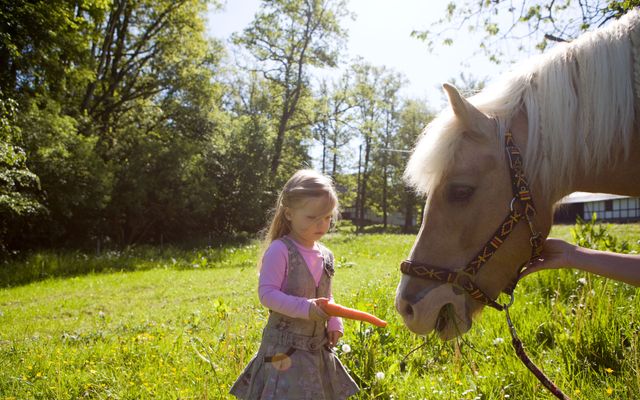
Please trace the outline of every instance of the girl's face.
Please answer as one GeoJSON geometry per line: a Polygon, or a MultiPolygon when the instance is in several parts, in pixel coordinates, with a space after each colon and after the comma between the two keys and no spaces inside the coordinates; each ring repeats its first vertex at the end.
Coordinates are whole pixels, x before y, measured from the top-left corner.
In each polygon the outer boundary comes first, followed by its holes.
{"type": "Polygon", "coordinates": [[[312,247],[315,241],[319,240],[329,230],[332,218],[334,213],[332,208],[327,212],[327,197],[314,197],[303,203],[301,207],[295,208],[286,207],[284,215],[290,223],[291,229],[290,236],[299,243],[307,247],[312,247]]]}

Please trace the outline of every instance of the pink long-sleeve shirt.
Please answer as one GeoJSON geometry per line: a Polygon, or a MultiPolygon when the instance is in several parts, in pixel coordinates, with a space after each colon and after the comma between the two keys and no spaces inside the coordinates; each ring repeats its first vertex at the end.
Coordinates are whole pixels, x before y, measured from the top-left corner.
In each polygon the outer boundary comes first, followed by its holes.
{"type": "MultiPolygon", "coordinates": [[[[265,307],[290,317],[308,319],[310,304],[310,299],[288,295],[282,291],[286,282],[286,271],[288,264],[288,250],[285,244],[279,240],[274,240],[263,255],[259,279],[258,293],[260,301],[265,307]]],[[[323,259],[322,254],[317,244],[310,248],[305,247],[289,237],[296,246],[298,250],[303,257],[314,279],[317,287],[323,272],[323,259]]],[[[341,319],[336,317],[330,317],[327,324],[328,331],[338,331],[343,332],[343,327],[341,319]]],[[[330,298],[334,298],[331,293],[330,298]]]]}

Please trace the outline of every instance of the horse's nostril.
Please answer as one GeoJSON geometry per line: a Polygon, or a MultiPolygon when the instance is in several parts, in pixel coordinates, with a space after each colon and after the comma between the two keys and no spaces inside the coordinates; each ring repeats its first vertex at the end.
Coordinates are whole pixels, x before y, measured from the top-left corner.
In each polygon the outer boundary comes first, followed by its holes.
{"type": "Polygon", "coordinates": [[[414,311],[412,305],[408,303],[407,303],[404,308],[404,314],[406,317],[410,317],[413,316],[414,311]]]}

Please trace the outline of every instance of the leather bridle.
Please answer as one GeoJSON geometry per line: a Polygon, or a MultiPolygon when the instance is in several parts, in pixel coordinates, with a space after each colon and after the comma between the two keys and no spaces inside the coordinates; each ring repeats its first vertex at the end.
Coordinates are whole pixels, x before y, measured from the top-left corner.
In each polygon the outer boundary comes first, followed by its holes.
{"type": "Polygon", "coordinates": [[[523,159],[520,150],[515,144],[511,132],[507,131],[505,135],[505,148],[507,155],[507,163],[510,171],[513,197],[510,203],[510,212],[492,237],[469,263],[463,268],[456,270],[452,270],[424,263],[408,260],[402,262],[400,268],[403,273],[421,279],[437,281],[450,284],[467,292],[473,299],[499,310],[503,310],[504,306],[488,295],[475,283],[475,278],[480,269],[487,263],[515,228],[519,221],[526,220],[530,233],[531,257],[518,268],[516,279],[502,291],[511,295],[523,269],[531,260],[537,258],[542,250],[544,239],[540,233],[535,227],[534,220],[536,213],[529,186],[524,174],[523,159]]]}

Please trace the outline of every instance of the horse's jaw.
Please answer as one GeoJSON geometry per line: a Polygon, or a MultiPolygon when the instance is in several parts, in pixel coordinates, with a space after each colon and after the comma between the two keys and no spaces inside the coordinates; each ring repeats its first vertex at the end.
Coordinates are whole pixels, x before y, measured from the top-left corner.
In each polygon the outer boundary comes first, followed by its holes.
{"type": "Polygon", "coordinates": [[[428,334],[434,331],[443,340],[449,340],[462,335],[471,328],[472,320],[466,306],[465,295],[454,293],[450,285],[443,284],[431,290],[419,300],[413,303],[408,303],[402,296],[403,285],[401,281],[397,289],[396,300],[396,308],[403,318],[404,322],[408,329],[417,334],[428,334]]]}

